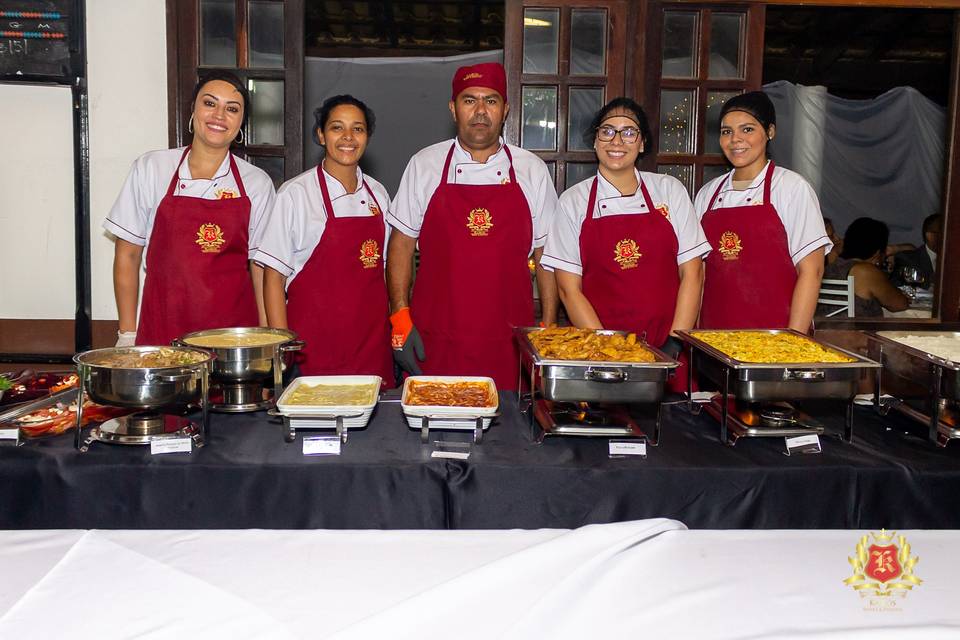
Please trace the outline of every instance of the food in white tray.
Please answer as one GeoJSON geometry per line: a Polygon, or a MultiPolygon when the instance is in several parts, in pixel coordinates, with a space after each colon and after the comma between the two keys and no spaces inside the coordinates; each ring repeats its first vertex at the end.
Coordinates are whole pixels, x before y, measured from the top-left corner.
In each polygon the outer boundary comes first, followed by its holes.
{"type": "Polygon", "coordinates": [[[960,364],[960,339],[955,336],[947,336],[939,335],[935,336],[925,335],[909,335],[907,336],[892,338],[897,342],[901,343],[937,357],[960,364]]]}
{"type": "Polygon", "coordinates": [[[283,404],[302,406],[362,406],[374,403],[378,390],[376,385],[366,384],[321,384],[313,385],[302,383],[290,393],[283,404]]]}

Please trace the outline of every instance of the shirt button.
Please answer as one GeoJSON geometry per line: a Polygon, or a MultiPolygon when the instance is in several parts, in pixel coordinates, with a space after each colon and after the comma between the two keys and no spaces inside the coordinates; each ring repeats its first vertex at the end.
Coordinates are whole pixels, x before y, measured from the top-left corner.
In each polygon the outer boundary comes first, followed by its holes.
{"type": "Polygon", "coordinates": [[[462,173],[462,171],[463,170],[459,169],[457,171],[458,174],[462,173]]]}
{"type": "Polygon", "coordinates": [[[361,204],[365,204],[365,201],[363,200],[361,200],[361,204]]]}
{"type": "Polygon", "coordinates": [[[748,197],[746,200],[748,201],[746,202],[750,202],[751,200],[752,199],[748,197]]]}
{"type": "Polygon", "coordinates": [[[722,202],[723,198],[721,197],[722,198],[718,198],[718,202],[722,202]]]}
{"type": "Polygon", "coordinates": [[[605,205],[601,205],[602,210],[603,209],[607,208],[607,206],[605,205]]]}
{"type": "Polygon", "coordinates": [[[497,175],[499,176],[501,175],[501,171],[497,171],[497,175]]]}
{"type": "Polygon", "coordinates": [[[180,188],[183,189],[185,188],[185,184],[181,183],[180,188]]]}

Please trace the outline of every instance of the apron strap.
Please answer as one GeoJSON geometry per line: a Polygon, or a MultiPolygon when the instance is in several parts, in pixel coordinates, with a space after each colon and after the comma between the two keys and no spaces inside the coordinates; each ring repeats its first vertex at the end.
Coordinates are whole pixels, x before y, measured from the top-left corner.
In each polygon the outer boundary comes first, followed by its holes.
{"type": "MultiPolygon", "coordinates": [[[[718,186],[710,200],[706,209],[707,212],[713,209],[713,206],[723,187],[727,180],[726,175],[718,186]]],[[[732,175],[731,173],[727,175],[732,175]]]]}
{"type": "Polygon", "coordinates": [[[648,213],[654,213],[657,211],[643,180],[642,177],[637,179],[639,179],[639,185],[646,204],[648,208],[648,213]]]}
{"type": "Polygon", "coordinates": [[[230,160],[230,168],[238,187],[241,197],[247,197],[243,182],[241,178],[239,170],[234,158],[234,155],[228,151],[229,156],[230,160]]]}
{"type": "Polygon", "coordinates": [[[764,179],[764,198],[763,202],[766,206],[770,204],[771,187],[773,172],[775,165],[773,160],[770,160],[764,179]]]}
{"type": "Polygon", "coordinates": [[[447,184],[449,178],[447,178],[449,169],[454,151],[456,143],[454,142],[451,146],[446,157],[441,174],[441,180],[440,184],[443,185],[447,184]]]}
{"type": "Polygon", "coordinates": [[[372,190],[367,183],[365,179],[363,179],[363,185],[372,200],[377,207],[382,213],[384,209],[381,208],[377,199],[372,190]]]}
{"type": "Polygon", "coordinates": [[[317,165],[317,171],[320,189],[326,213],[327,224],[330,224],[330,221],[335,219],[335,215],[333,205],[329,195],[329,193],[321,161],[321,163],[317,165]]]}
{"type": "Polygon", "coordinates": [[[512,160],[512,156],[506,143],[504,143],[503,148],[505,152],[509,162],[509,176],[512,184],[518,184],[516,178],[513,164],[512,160]]]}
{"type": "Polygon", "coordinates": [[[166,195],[169,196],[173,195],[176,185],[179,180],[179,170],[183,162],[190,150],[192,145],[188,145],[184,150],[169,183],[166,195]]]}
{"type": "Polygon", "coordinates": [[[593,219],[594,211],[596,204],[596,198],[598,187],[598,178],[595,176],[591,186],[587,202],[584,224],[593,219]]]}

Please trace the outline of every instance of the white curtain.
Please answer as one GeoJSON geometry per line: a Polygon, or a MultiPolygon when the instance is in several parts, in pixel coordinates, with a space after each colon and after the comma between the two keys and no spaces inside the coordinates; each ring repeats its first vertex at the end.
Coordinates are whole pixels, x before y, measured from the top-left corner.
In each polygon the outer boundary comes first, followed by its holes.
{"type": "Polygon", "coordinates": [[[503,50],[497,50],[449,57],[375,58],[306,58],[304,74],[304,167],[316,166],[322,156],[321,148],[313,141],[314,112],[328,96],[350,94],[365,102],[376,114],[376,129],[361,163],[362,169],[384,184],[393,198],[404,169],[411,156],[425,146],[455,136],[455,129],[448,108],[453,74],[458,67],[486,62],[502,62],[503,50]]]}
{"type": "Polygon", "coordinates": [[[848,100],[829,95],[824,87],[806,87],[780,81],[763,86],[777,110],[777,134],[770,149],[776,162],[803,175],[817,190],[824,216],[832,218],[839,235],[856,217],[867,216],[884,221],[891,229],[891,242],[922,243],[921,224],[925,216],[942,211],[943,172],[945,167],[946,127],[945,109],[910,87],[897,87],[871,100],[848,100]]]}

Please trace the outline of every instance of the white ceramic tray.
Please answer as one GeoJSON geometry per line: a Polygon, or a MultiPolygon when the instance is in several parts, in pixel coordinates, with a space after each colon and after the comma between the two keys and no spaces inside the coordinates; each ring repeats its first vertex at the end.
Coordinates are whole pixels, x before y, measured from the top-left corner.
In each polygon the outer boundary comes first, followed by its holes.
{"type": "Polygon", "coordinates": [[[475,430],[475,418],[483,417],[483,429],[489,428],[493,416],[498,412],[499,404],[495,382],[492,378],[475,376],[424,376],[409,376],[404,383],[401,401],[401,405],[408,422],[408,426],[413,429],[421,429],[422,424],[421,418],[426,415],[431,418],[429,422],[431,428],[469,430],[475,430]],[[444,406],[410,405],[406,403],[409,386],[411,381],[456,383],[457,382],[484,382],[489,385],[492,395],[496,400],[497,404],[489,407],[460,407],[444,406]]]}
{"type": "Polygon", "coordinates": [[[279,398],[277,404],[277,411],[285,416],[297,418],[297,428],[334,428],[335,422],[331,418],[338,416],[355,416],[343,419],[344,426],[348,428],[362,428],[366,426],[377,403],[382,380],[380,376],[368,375],[344,375],[342,376],[305,376],[294,379],[279,398]],[[323,384],[334,385],[369,385],[375,389],[372,402],[364,405],[323,406],[319,405],[292,405],[287,403],[288,398],[300,385],[314,386],[323,384]]]}

